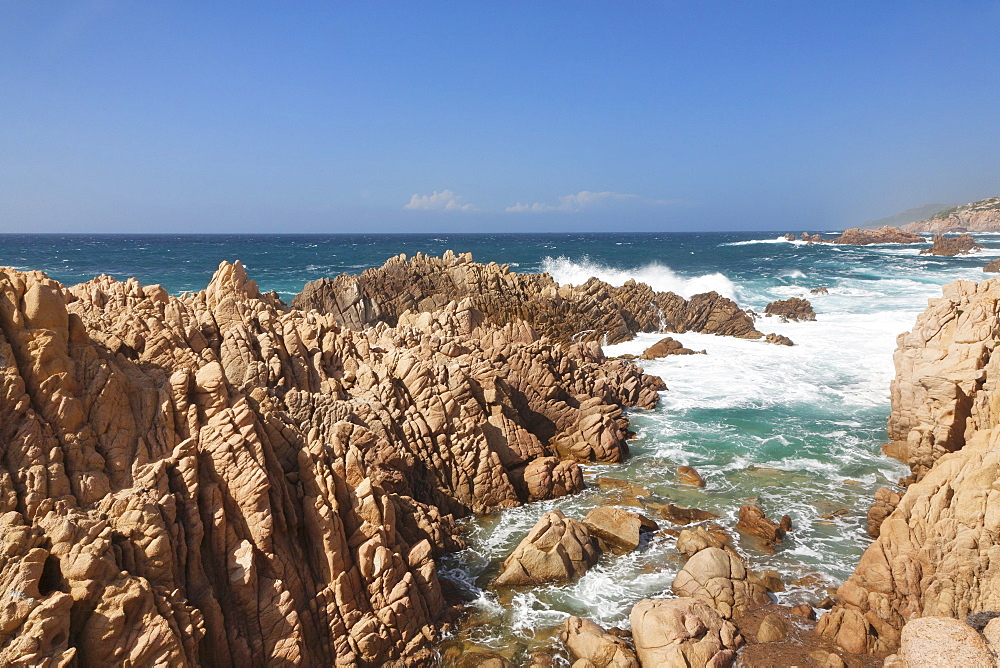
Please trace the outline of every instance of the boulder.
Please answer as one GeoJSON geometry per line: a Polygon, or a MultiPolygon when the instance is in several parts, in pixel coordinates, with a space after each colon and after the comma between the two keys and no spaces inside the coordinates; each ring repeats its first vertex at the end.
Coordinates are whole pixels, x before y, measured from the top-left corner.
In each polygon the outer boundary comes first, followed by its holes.
{"type": "MultiPolygon", "coordinates": [[[[738,530],[754,535],[762,539],[766,545],[771,546],[783,540],[786,531],[781,524],[774,522],[766,517],[762,509],[758,506],[752,504],[743,506],[739,509],[739,520],[736,526],[738,530]]],[[[791,521],[789,517],[786,525],[790,528],[791,521]]]]}
{"type": "Polygon", "coordinates": [[[687,562],[674,579],[672,589],[677,596],[698,598],[703,600],[710,605],[723,617],[728,619],[770,602],[770,598],[764,586],[752,580],[740,557],[735,552],[710,546],[697,551],[687,562]]]}
{"type": "Polygon", "coordinates": [[[737,649],[743,645],[743,639],[736,627],[703,602],[695,599],[643,599],[632,608],[630,618],[636,650],[641,665],[668,668],[688,668],[692,666],[705,666],[722,667],[731,665],[735,659],[737,649]]]}
{"type": "Polygon", "coordinates": [[[778,642],[785,639],[788,633],[786,624],[778,614],[770,613],[765,616],[760,625],[757,632],[756,637],[757,642],[762,643],[778,642]]]}
{"type": "MultiPolygon", "coordinates": [[[[684,347],[682,343],[670,337],[665,337],[645,350],[641,356],[641,359],[648,360],[656,359],[671,355],[684,355],[699,354],[695,351],[684,347]]],[[[701,351],[703,355],[706,351],[701,351]]]]}
{"type": "Polygon", "coordinates": [[[949,617],[923,617],[908,621],[901,632],[899,654],[907,668],[970,668],[974,666],[993,666],[994,662],[988,644],[980,634],[963,622],[949,617]]]}
{"type": "Polygon", "coordinates": [[[696,527],[693,529],[685,529],[681,531],[676,543],[676,549],[682,554],[689,557],[708,547],[723,548],[727,543],[723,538],[708,531],[701,527],[696,527]]]}
{"type": "Polygon", "coordinates": [[[686,525],[696,522],[718,518],[717,514],[695,508],[687,508],[668,503],[646,502],[646,507],[650,509],[656,510],[658,516],[674,524],[681,525],[686,525]]]}
{"type": "Polygon", "coordinates": [[[815,311],[808,300],[796,297],[793,297],[788,299],[771,302],[765,308],[765,317],[775,316],[779,317],[783,322],[790,321],[815,321],[816,317],[815,311]]]}
{"type": "Polygon", "coordinates": [[[559,634],[575,660],[585,660],[597,668],[639,668],[639,663],[635,654],[622,639],[610,634],[594,622],[571,615],[561,626],[559,634]]]}
{"type": "Polygon", "coordinates": [[[639,546],[642,534],[658,530],[656,522],[643,515],[612,506],[602,506],[592,509],[584,518],[583,523],[589,530],[591,535],[603,540],[608,544],[628,550],[634,550],[639,546]]]}
{"type": "Polygon", "coordinates": [[[983,271],[987,273],[1000,273],[1000,258],[997,258],[984,266],[983,271]]]}
{"type": "Polygon", "coordinates": [[[776,345],[793,346],[794,344],[792,340],[786,336],[779,334],[775,333],[771,333],[766,335],[765,340],[767,343],[771,343],[776,345]]]}
{"type": "Polygon", "coordinates": [[[528,585],[575,580],[598,561],[601,552],[586,525],[576,520],[566,517],[557,509],[544,514],[503,563],[500,574],[495,581],[495,585],[528,585]]]}
{"type": "Polygon", "coordinates": [[[697,470],[690,466],[678,466],[677,473],[679,481],[685,484],[701,487],[705,487],[705,482],[697,470]]]}

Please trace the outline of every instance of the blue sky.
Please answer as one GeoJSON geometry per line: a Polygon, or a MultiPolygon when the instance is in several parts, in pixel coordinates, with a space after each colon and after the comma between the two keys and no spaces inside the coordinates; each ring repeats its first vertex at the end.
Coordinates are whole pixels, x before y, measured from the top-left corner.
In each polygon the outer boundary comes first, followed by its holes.
{"type": "Polygon", "coordinates": [[[248,232],[794,230],[850,225],[930,202],[960,203],[1000,194],[1000,2],[794,2],[64,2],[0,2],[0,232],[49,231],[248,232]]]}

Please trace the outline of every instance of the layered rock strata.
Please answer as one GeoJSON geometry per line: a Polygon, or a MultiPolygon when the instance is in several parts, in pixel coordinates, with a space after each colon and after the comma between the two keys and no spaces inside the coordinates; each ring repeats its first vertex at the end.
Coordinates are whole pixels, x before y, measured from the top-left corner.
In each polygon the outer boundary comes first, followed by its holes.
{"type": "Polygon", "coordinates": [[[881,508],[868,517],[876,522],[878,537],[864,553],[853,575],[837,591],[835,608],[820,620],[819,631],[854,653],[896,650],[906,621],[934,615],[964,619],[968,614],[1000,609],[1000,573],[996,566],[1000,549],[1000,397],[996,390],[1000,377],[1000,356],[993,354],[1000,340],[1000,280],[993,279],[977,283],[961,281],[944,286],[942,298],[931,300],[926,311],[919,316],[912,331],[899,336],[895,359],[897,374],[892,386],[892,404],[887,451],[905,461],[913,472],[903,496],[881,492],[881,508]]]}
{"type": "Polygon", "coordinates": [[[448,250],[440,258],[419,254],[408,260],[404,254],[390,259],[382,267],[369,269],[357,276],[346,275],[309,282],[293,301],[294,307],[332,314],[339,323],[356,330],[379,322],[394,325],[405,311],[423,312],[436,311],[451,300],[469,298],[471,306],[483,313],[488,321],[500,326],[517,319],[529,323],[537,332],[555,341],[619,343],[630,339],[640,332],[684,332],[691,331],[757,339],[764,335],[754,328],[753,320],[731,300],[713,292],[696,295],[687,300],[671,292],[655,292],[650,286],[630,280],[618,288],[594,278],[579,286],[559,285],[547,274],[517,274],[506,265],[473,263],[471,254],[456,254],[448,250]]]}
{"type": "Polygon", "coordinates": [[[394,323],[353,332],[330,314],[290,309],[259,291],[240,265],[222,264],[206,290],[178,298],[159,287],[101,277],[69,289],[37,273],[0,269],[0,579],[6,599],[0,609],[0,665],[382,665],[415,660],[436,636],[445,606],[433,558],[463,545],[452,518],[578,490],[583,480],[575,460],[619,461],[625,452],[626,422],[621,406],[654,406],[662,383],[624,362],[608,361],[594,343],[555,346],[520,320],[495,327],[467,301],[443,303],[434,313],[400,314],[394,323]]]}

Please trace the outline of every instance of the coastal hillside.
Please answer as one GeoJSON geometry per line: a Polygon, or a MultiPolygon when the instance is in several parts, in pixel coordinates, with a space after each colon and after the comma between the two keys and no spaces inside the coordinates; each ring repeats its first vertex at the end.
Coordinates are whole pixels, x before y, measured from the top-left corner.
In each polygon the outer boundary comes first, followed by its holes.
{"type": "Polygon", "coordinates": [[[905,225],[903,229],[910,232],[930,234],[953,232],[1000,232],[1000,197],[992,197],[975,202],[941,211],[923,220],[905,225]]]}
{"type": "Polygon", "coordinates": [[[555,346],[519,320],[495,327],[466,302],[449,302],[433,312],[401,315],[394,327],[344,328],[331,315],[289,309],[272,295],[261,295],[239,263],[222,263],[206,289],[174,298],[159,286],[102,277],[69,288],[39,273],[0,269],[0,575],[6,603],[0,608],[0,665],[372,666],[425,663],[449,616],[434,560],[465,545],[454,519],[578,491],[583,483],[578,461],[620,462],[626,451],[626,406],[653,407],[664,384],[632,364],[607,359],[595,343],[555,346]]]}
{"type": "Polygon", "coordinates": [[[957,205],[952,204],[932,203],[912,208],[893,215],[875,220],[868,221],[858,226],[861,229],[867,230],[868,229],[874,230],[884,226],[897,227],[903,226],[913,222],[922,221],[942,211],[953,208],[957,205]]]}
{"type": "Polygon", "coordinates": [[[900,335],[895,355],[896,377],[892,385],[892,410],[888,426],[890,441],[885,451],[906,463],[912,471],[903,497],[888,489],[879,492],[869,517],[870,531],[879,537],[864,553],[853,575],[837,590],[837,606],[820,621],[820,631],[851,653],[882,652],[908,647],[904,628],[915,619],[937,615],[965,621],[966,616],[1000,610],[1000,577],[995,564],[1000,547],[1000,453],[1000,357],[994,352],[1000,343],[1000,279],[977,282],[959,281],[945,286],[942,298],[932,300],[911,331],[900,335]]]}

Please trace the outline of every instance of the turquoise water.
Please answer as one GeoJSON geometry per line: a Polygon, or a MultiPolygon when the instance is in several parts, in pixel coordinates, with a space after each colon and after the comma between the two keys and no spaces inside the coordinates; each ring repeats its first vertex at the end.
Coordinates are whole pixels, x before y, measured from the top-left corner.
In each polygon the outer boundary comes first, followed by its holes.
{"type": "MultiPolygon", "coordinates": [[[[787,582],[800,581],[778,597],[787,602],[815,601],[848,576],[867,543],[865,516],[873,491],[898,479],[906,469],[881,455],[896,335],[907,330],[943,284],[959,278],[982,280],[982,266],[1000,254],[1000,237],[985,237],[986,251],[957,259],[920,256],[916,247],[838,247],[784,242],[776,233],[719,234],[266,236],[0,236],[0,264],[45,271],[52,277],[72,284],[102,273],[164,284],[172,293],[203,288],[220,261],[241,259],[261,287],[291,296],[308,280],[343,272],[357,273],[398,253],[472,252],[476,260],[507,263],[516,271],[548,271],[560,282],[579,283],[594,275],[618,285],[631,277],[686,296],[712,288],[761,313],[768,301],[806,295],[819,313],[816,323],[781,323],[762,318],[757,328],[788,335],[796,347],[696,334],[675,335],[687,347],[709,353],[644,362],[647,371],[661,375],[669,387],[656,411],[633,411],[632,457],[622,466],[587,466],[588,479],[602,475],[635,481],[663,500],[720,514],[719,524],[732,530],[738,507],[753,498],[772,518],[789,513],[796,528],[773,555],[736,535],[737,545],[755,569],[775,568],[787,582]],[[678,465],[694,465],[707,481],[705,489],[679,485],[674,473],[678,465]],[[810,295],[809,289],[827,286],[830,294],[810,295]]],[[[547,647],[552,630],[568,614],[585,615],[607,625],[626,626],[628,610],[640,597],[665,595],[680,564],[671,536],[661,534],[631,555],[609,556],[575,584],[496,592],[487,586],[496,567],[544,512],[556,506],[577,519],[597,504],[623,501],[593,487],[575,497],[534,504],[467,522],[471,549],[445,559],[442,571],[474,599],[472,616],[459,638],[518,657],[537,646],[547,647]]],[[[642,334],[637,340],[606,348],[608,354],[639,353],[660,337],[642,334]]]]}

